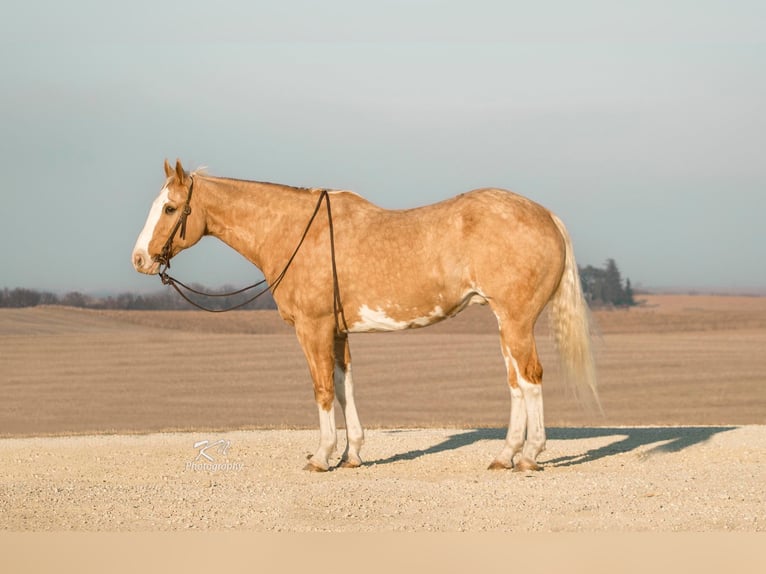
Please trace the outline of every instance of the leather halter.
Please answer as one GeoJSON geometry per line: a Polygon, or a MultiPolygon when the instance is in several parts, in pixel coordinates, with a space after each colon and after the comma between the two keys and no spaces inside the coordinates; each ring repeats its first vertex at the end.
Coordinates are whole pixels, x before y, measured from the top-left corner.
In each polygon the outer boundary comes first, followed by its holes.
{"type": "Polygon", "coordinates": [[[157,261],[165,268],[160,271],[162,275],[165,269],[170,268],[170,260],[172,257],[172,247],[175,236],[180,232],[180,239],[185,240],[187,219],[191,212],[191,208],[190,203],[192,196],[194,180],[190,175],[190,184],[188,194],[178,219],[171,231],[163,247],[159,256],[157,256],[157,261]]]}

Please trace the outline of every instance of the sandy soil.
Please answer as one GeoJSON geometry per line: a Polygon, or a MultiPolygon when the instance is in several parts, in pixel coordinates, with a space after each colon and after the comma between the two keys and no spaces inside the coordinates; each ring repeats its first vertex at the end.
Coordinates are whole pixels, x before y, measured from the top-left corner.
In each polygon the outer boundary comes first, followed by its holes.
{"type": "Polygon", "coordinates": [[[369,431],[365,451],[368,463],[358,470],[338,469],[321,475],[300,470],[304,457],[317,438],[313,431],[242,431],[211,435],[206,433],[9,439],[0,442],[0,457],[4,462],[0,490],[0,527],[13,530],[143,531],[201,529],[245,529],[257,531],[512,531],[525,532],[590,531],[766,531],[766,426],[698,427],[551,429],[548,450],[541,456],[546,470],[534,474],[484,470],[500,446],[502,431],[439,429],[369,431]],[[228,439],[226,454],[210,452],[214,462],[196,462],[195,441],[228,439]]]}
{"type": "Polygon", "coordinates": [[[598,325],[597,358],[605,419],[581,410],[558,383],[553,352],[541,326],[540,350],[546,369],[546,413],[550,438],[541,473],[490,472],[484,469],[500,448],[510,408],[492,315],[473,308],[452,321],[410,333],[351,338],[360,414],[368,429],[363,468],[315,475],[300,470],[318,438],[308,373],[294,337],[273,312],[237,312],[224,317],[194,313],[117,313],[54,308],[0,311],[0,530],[43,531],[139,531],[213,529],[313,531],[645,531],[766,531],[766,393],[762,392],[766,367],[766,298],[673,297],[649,297],[643,309],[594,313],[598,325]],[[201,440],[228,441],[225,452],[211,451],[214,466],[193,466],[201,440]]]}

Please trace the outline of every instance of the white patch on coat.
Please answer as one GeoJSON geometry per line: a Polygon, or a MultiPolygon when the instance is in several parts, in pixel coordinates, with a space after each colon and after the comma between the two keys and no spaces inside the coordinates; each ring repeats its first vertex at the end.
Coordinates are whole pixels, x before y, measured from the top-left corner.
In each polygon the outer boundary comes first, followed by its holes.
{"type": "Polygon", "coordinates": [[[134,262],[136,255],[140,255],[147,264],[151,259],[148,252],[150,243],[156,227],[163,213],[163,209],[169,201],[169,192],[166,186],[164,187],[152,205],[144,227],[138,237],[132,253],[134,262]]]}
{"type": "Polygon", "coordinates": [[[444,311],[440,306],[436,306],[428,315],[419,317],[409,320],[396,320],[388,316],[384,310],[380,308],[372,309],[366,305],[362,305],[358,311],[360,319],[351,326],[350,332],[394,331],[417,327],[421,327],[429,325],[445,317],[444,311]]]}

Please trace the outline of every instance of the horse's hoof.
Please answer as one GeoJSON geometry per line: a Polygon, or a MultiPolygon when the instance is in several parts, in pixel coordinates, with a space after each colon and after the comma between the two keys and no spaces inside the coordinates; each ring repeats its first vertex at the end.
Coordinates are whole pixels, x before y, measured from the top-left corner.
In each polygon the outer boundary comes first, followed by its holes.
{"type": "Polygon", "coordinates": [[[339,465],[340,468],[358,468],[362,465],[361,461],[357,460],[342,460],[339,465]]]}
{"type": "Polygon", "coordinates": [[[327,472],[328,468],[323,468],[310,461],[304,466],[303,470],[313,472],[327,472]]]}
{"type": "Polygon", "coordinates": [[[516,471],[541,471],[544,469],[534,461],[526,458],[520,458],[518,462],[515,464],[514,469],[516,471]]]}
{"type": "Polygon", "coordinates": [[[508,466],[498,460],[495,460],[489,465],[488,470],[507,470],[513,467],[509,466],[508,466]]]}

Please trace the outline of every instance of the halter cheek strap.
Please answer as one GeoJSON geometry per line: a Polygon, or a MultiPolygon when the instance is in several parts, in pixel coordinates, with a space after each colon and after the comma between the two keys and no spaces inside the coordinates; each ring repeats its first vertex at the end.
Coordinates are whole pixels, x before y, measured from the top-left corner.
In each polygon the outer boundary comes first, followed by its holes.
{"type": "Polygon", "coordinates": [[[191,213],[191,208],[187,201],[184,206],[180,219],[181,220],[180,233],[180,238],[185,241],[186,229],[187,218],[191,213]]]}
{"type": "Polygon", "coordinates": [[[172,257],[172,247],[175,236],[180,230],[180,238],[184,241],[186,233],[187,218],[192,212],[190,205],[193,190],[194,178],[190,177],[191,182],[189,188],[188,194],[184,205],[178,218],[167,239],[157,260],[160,264],[166,268],[170,268],[170,260],[172,257]]]}

